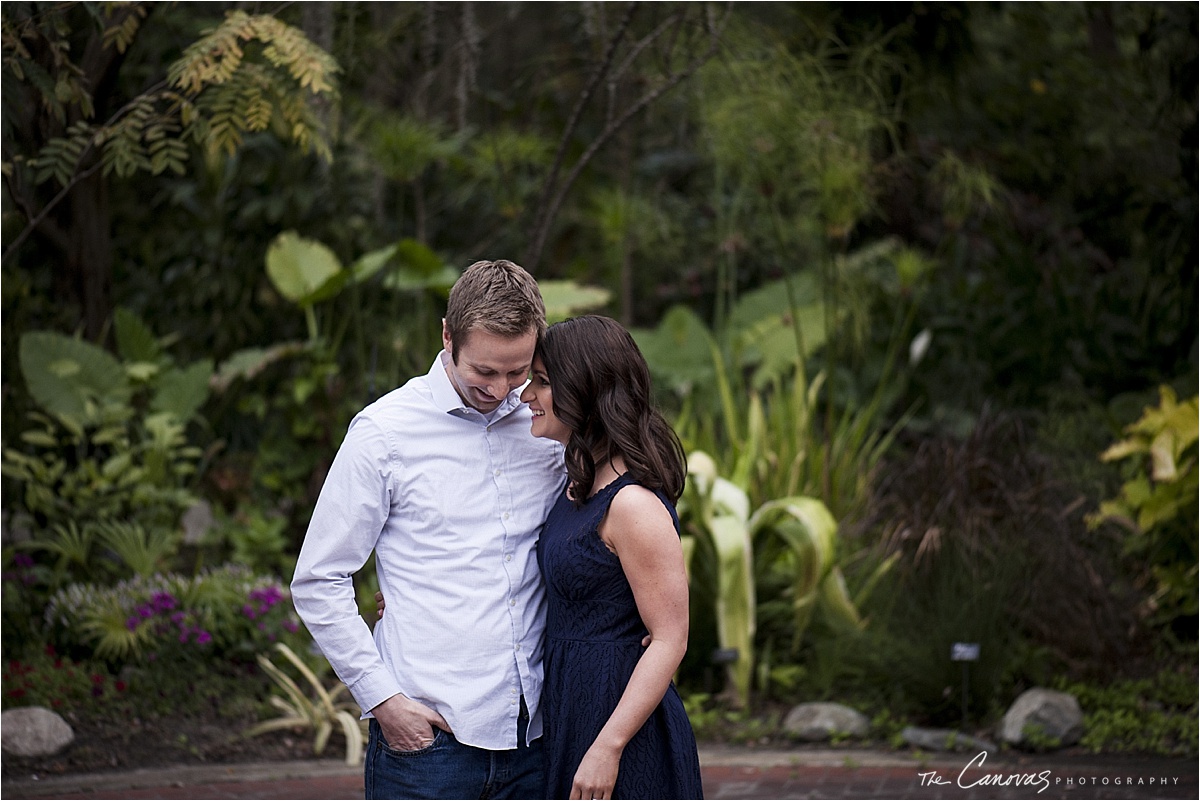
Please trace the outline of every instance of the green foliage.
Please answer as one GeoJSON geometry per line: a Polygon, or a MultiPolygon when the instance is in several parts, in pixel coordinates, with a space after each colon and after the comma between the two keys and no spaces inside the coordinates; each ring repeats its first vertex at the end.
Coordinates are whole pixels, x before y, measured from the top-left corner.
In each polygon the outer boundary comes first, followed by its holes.
{"type": "Polygon", "coordinates": [[[2,682],[0,686],[0,700],[5,708],[40,706],[63,713],[83,714],[107,711],[126,696],[127,682],[113,675],[104,663],[88,661],[79,662],[57,654],[53,647],[47,646],[42,650],[19,658],[7,657],[3,663],[2,682]]]}
{"type": "Polygon", "coordinates": [[[250,737],[282,729],[312,729],[314,734],[313,752],[317,757],[322,754],[335,727],[339,726],[346,742],[345,764],[353,766],[361,763],[366,736],[365,727],[357,718],[358,706],[354,701],[339,702],[338,697],[348,692],[346,686],[339,682],[333,691],[326,690],[317,675],[285,644],[279,643],[275,647],[301,676],[306,683],[312,697],[308,696],[291,676],[264,655],[258,655],[258,664],[272,679],[284,696],[272,696],[270,702],[282,715],[254,726],[244,732],[244,736],[250,737]]]}
{"type": "Polygon", "coordinates": [[[290,544],[286,534],[287,519],[281,515],[268,515],[258,510],[243,510],[217,527],[212,538],[228,545],[227,560],[264,573],[281,575],[288,580],[295,564],[295,555],[288,553],[290,544]]]}
{"type": "Polygon", "coordinates": [[[1195,757],[1200,736],[1197,729],[1197,703],[1194,675],[1166,668],[1149,679],[1119,679],[1105,685],[1059,680],[1056,688],[1070,693],[1078,699],[1084,713],[1084,734],[1080,745],[1096,753],[1129,753],[1195,757]]]}
{"type": "Polygon", "coordinates": [[[150,574],[163,567],[178,548],[178,517],[195,499],[189,489],[202,453],[188,442],[185,429],[207,397],[212,365],[206,360],[179,367],[142,321],[121,309],[114,320],[121,360],[96,346],[52,332],[28,332],[21,339],[21,368],[32,398],[44,411],[29,414],[33,427],[21,433],[22,448],[10,447],[4,449],[3,472],[23,488],[23,506],[34,535],[23,547],[48,552],[55,561],[54,588],[67,581],[150,574]]]}
{"type": "Polygon", "coordinates": [[[707,693],[690,693],[683,696],[683,701],[690,722],[698,740],[710,743],[733,743],[747,745],[760,745],[771,741],[779,730],[780,716],[777,711],[764,712],[747,708],[741,709],[731,709],[707,693]]]}
{"type": "Polygon", "coordinates": [[[896,220],[914,213],[930,226],[920,235],[946,262],[922,313],[931,322],[935,344],[920,387],[941,424],[976,412],[986,402],[1039,408],[1052,388],[1084,389],[1099,398],[1195,373],[1196,291],[1196,199],[1194,123],[1197,99],[1190,76],[1195,57],[1195,9],[1138,4],[1111,4],[1104,6],[976,6],[960,17],[971,56],[908,96],[907,120],[928,134],[928,145],[911,153],[923,175],[906,174],[896,183],[889,214],[896,220]],[[958,191],[944,183],[954,176],[958,191]],[[959,169],[967,163],[976,178],[959,169]]]}
{"type": "Polygon", "coordinates": [[[1200,407],[1196,396],[1180,403],[1171,387],[1163,386],[1160,390],[1160,404],[1153,408],[1147,407],[1140,419],[1125,428],[1127,437],[1109,447],[1100,457],[1105,462],[1133,460],[1133,477],[1124,484],[1118,497],[1101,503],[1099,511],[1088,519],[1093,527],[1107,521],[1119,522],[1128,530],[1125,545],[1126,554],[1135,554],[1148,562],[1152,587],[1147,606],[1157,622],[1169,622],[1177,617],[1197,615],[1196,581],[1197,577],[1197,430],[1200,407]]]}
{"type": "Polygon", "coordinates": [[[896,561],[861,608],[872,620],[862,637],[833,638],[814,643],[807,686],[817,695],[846,690],[894,705],[895,710],[941,724],[959,720],[960,666],[949,659],[953,642],[978,642],[981,658],[969,666],[971,716],[981,720],[1002,710],[1020,688],[1046,683],[1055,671],[1111,664],[1128,648],[1127,633],[1134,624],[1114,553],[1105,540],[1089,537],[1082,518],[1079,490],[1065,480],[1059,467],[1034,447],[1020,421],[984,418],[967,439],[924,437],[890,457],[867,518],[859,522],[857,542],[872,546],[847,574],[862,582],[883,558],[896,561]]]}
{"type": "Polygon", "coordinates": [[[731,220],[734,225],[751,225],[749,216],[764,209],[791,222],[781,239],[820,250],[821,242],[796,241],[812,228],[794,223],[802,217],[819,224],[817,236],[843,240],[873,205],[868,178],[875,136],[889,128],[888,110],[883,107],[880,86],[893,68],[882,52],[865,47],[847,52],[826,41],[810,54],[798,55],[783,44],[743,33],[725,60],[708,65],[703,74],[702,113],[705,135],[720,176],[732,183],[735,198],[731,220]]]}
{"type": "Polygon", "coordinates": [[[75,428],[97,424],[106,416],[123,410],[132,394],[129,378],[116,358],[104,350],[84,341],[52,332],[30,332],[22,336],[20,345],[22,374],[33,400],[45,410],[75,428]]]}
{"type": "MultiPolygon", "coordinates": [[[[30,17],[19,11],[4,15],[4,66],[6,79],[30,83],[56,119],[64,122],[71,108],[83,116],[32,154],[15,153],[5,171],[28,164],[36,184],[52,179],[63,187],[71,184],[85,167],[89,154],[98,153],[106,176],[127,177],[139,172],[184,174],[189,142],[201,144],[211,154],[234,154],[246,134],[272,128],[301,147],[331,157],[322,124],[314,108],[316,99],[334,97],[337,63],[296,29],[269,15],[249,15],[240,10],[229,12],[222,23],[185,49],[181,57],[169,67],[165,88],[161,84],[139,93],[103,123],[96,123],[92,92],[82,68],[71,62],[66,21],[72,3],[48,13],[30,17]],[[50,72],[33,54],[46,47],[55,54],[50,72]]],[[[124,52],[133,41],[147,12],[144,3],[106,11],[103,20],[114,24],[104,30],[103,46],[124,52]]]]}
{"type": "Polygon", "coordinates": [[[717,474],[715,465],[707,453],[693,452],[688,459],[688,481],[679,507],[690,576],[700,599],[712,599],[719,645],[737,656],[728,664],[735,701],[742,707],[748,706],[750,689],[759,655],[755,649],[757,587],[769,581],[769,573],[784,574],[788,585],[782,592],[792,605],[792,652],[798,648],[815,610],[820,608],[829,622],[855,630],[863,624],[849,596],[844,579],[835,562],[837,524],[823,503],[810,497],[786,497],[766,503],[751,514],[749,499],[744,490],[717,474]]]}
{"type": "Polygon", "coordinates": [[[118,663],[172,663],[184,668],[224,661],[248,661],[278,640],[289,639],[300,630],[285,591],[274,577],[256,575],[240,565],[228,565],[190,577],[178,574],[160,574],[123,581],[114,585],[72,584],[53,594],[44,615],[58,641],[67,649],[118,663]]]}
{"type": "Polygon", "coordinates": [[[754,663],[755,597],[752,538],[748,526],[749,502],[743,491],[718,475],[710,457],[696,451],[688,457],[688,479],[680,506],[680,521],[688,556],[689,578],[701,587],[700,597],[712,600],[718,639],[721,648],[729,650],[732,658],[728,667],[735,700],[742,708],[748,704],[754,663]]]}
{"type": "Polygon", "coordinates": [[[1022,741],[1034,752],[1047,752],[1057,750],[1063,746],[1060,738],[1048,735],[1041,724],[1033,723],[1026,725],[1022,731],[1022,741]]]}
{"type": "Polygon", "coordinates": [[[167,72],[170,85],[185,93],[181,116],[184,124],[195,124],[192,134],[196,141],[206,145],[210,153],[235,153],[245,133],[266,130],[273,125],[284,137],[291,137],[304,150],[314,149],[328,159],[331,155],[311,99],[335,95],[334,78],[339,69],[334,59],[309,41],[301,31],[269,15],[249,15],[239,10],[228,12],[223,23],[189,46],[167,72]],[[249,61],[247,53],[259,53],[262,61],[249,61]],[[246,47],[251,43],[261,44],[260,48],[246,47]]]}
{"type": "Polygon", "coordinates": [[[609,291],[599,287],[581,285],[573,281],[560,281],[547,280],[538,282],[546,310],[547,321],[551,323],[568,318],[575,315],[594,310],[607,304],[611,296],[609,291]]]}

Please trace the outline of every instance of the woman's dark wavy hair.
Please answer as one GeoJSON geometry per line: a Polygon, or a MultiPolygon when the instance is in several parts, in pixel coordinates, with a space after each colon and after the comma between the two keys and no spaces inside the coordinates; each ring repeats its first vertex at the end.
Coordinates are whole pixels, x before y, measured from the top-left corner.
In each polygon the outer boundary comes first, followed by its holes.
{"type": "Polygon", "coordinates": [[[630,334],[615,320],[590,314],[551,325],[540,339],[536,349],[547,371],[552,390],[554,415],[572,431],[565,453],[571,497],[578,506],[588,497],[594,482],[597,464],[621,456],[630,474],[639,483],[652,490],[661,490],[675,502],[683,492],[687,462],[681,445],[672,427],[651,403],[651,381],[648,365],[630,334]]]}

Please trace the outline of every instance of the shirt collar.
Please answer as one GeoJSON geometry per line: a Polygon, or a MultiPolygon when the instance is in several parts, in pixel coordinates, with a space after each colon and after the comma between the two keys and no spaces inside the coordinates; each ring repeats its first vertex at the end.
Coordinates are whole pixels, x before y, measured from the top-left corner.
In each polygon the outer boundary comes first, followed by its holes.
{"type": "Polygon", "coordinates": [[[449,353],[443,349],[434,361],[428,375],[432,398],[436,407],[449,414],[462,415],[476,414],[493,422],[504,417],[522,405],[519,397],[524,385],[510,392],[495,410],[487,416],[467,405],[458,393],[447,374],[446,366],[450,359],[449,353]]]}

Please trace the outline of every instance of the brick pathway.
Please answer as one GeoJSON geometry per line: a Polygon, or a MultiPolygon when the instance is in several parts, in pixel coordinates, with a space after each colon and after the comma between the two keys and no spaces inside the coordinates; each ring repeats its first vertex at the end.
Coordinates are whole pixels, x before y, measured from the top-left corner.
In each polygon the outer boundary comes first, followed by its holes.
{"type": "MultiPolygon", "coordinates": [[[[788,750],[725,747],[704,749],[700,752],[707,799],[1198,799],[1197,760],[1182,760],[1000,755],[969,766],[971,755],[920,757],[911,753],[797,748],[788,750]]],[[[245,765],[184,766],[173,769],[42,779],[4,776],[2,793],[4,799],[363,799],[362,771],[329,759],[320,761],[245,765]]]]}

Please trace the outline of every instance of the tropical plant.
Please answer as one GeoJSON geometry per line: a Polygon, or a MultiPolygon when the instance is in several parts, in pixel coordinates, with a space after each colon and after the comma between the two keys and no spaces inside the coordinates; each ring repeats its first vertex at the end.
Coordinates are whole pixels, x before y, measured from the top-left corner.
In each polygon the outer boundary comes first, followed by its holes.
{"type": "Polygon", "coordinates": [[[1168,623],[1179,617],[1197,615],[1196,583],[1197,579],[1197,448],[1200,401],[1196,396],[1179,402],[1173,388],[1161,386],[1159,406],[1145,408],[1141,417],[1125,428],[1126,438],[1111,445],[1100,457],[1105,462],[1128,461],[1133,475],[1122,487],[1118,497],[1102,502],[1098,511],[1088,518],[1093,528],[1105,522],[1117,523],[1127,530],[1125,553],[1137,556],[1148,565],[1146,608],[1154,621],[1168,623]]]}
{"type": "MultiPolygon", "coordinates": [[[[864,625],[836,561],[837,524],[827,508],[817,499],[797,495],[766,502],[751,514],[749,498],[744,489],[717,474],[714,461],[706,453],[694,452],[688,458],[688,479],[680,506],[681,524],[685,530],[684,547],[693,587],[701,598],[712,600],[720,648],[727,651],[733,700],[746,707],[757,660],[755,646],[757,590],[769,572],[785,574],[788,584],[783,596],[790,600],[793,612],[791,652],[795,654],[816,609],[821,609],[830,623],[856,629],[864,625]]],[[[885,563],[864,589],[866,594],[891,563],[885,563]]]]}
{"type": "Polygon", "coordinates": [[[323,752],[337,724],[346,739],[346,765],[357,765],[362,759],[366,733],[356,714],[358,707],[353,701],[343,702],[337,700],[349,691],[340,681],[333,690],[327,690],[313,671],[286,644],[280,643],[274,647],[303,678],[312,696],[307,695],[290,675],[264,655],[259,655],[258,662],[284,696],[273,695],[268,702],[283,714],[278,717],[252,726],[243,733],[246,738],[269,732],[287,729],[311,729],[313,733],[313,753],[318,756],[323,752]]]}
{"type": "Polygon", "coordinates": [[[48,551],[57,559],[58,581],[155,572],[176,550],[179,516],[195,500],[190,488],[203,454],[188,442],[186,428],[206,399],[213,365],[205,360],[179,367],[144,323],[123,309],[114,317],[119,358],[87,342],[52,332],[28,332],[20,340],[21,370],[30,394],[41,410],[29,413],[34,425],[19,436],[23,447],[4,448],[3,473],[22,487],[24,511],[33,535],[24,547],[48,551]]]}
{"type": "MultiPolygon", "coordinates": [[[[688,446],[712,454],[721,472],[747,491],[755,504],[796,494],[820,497],[839,520],[859,509],[865,501],[870,475],[908,416],[888,423],[888,415],[906,380],[906,367],[921,361],[921,334],[908,343],[917,305],[911,299],[931,265],[928,259],[890,239],[864,248],[840,259],[844,284],[854,282],[877,303],[882,296],[905,299],[895,308],[883,356],[861,368],[868,388],[859,390],[850,377],[850,365],[834,363],[809,378],[805,364],[829,341],[828,306],[817,277],[807,272],[789,281],[776,281],[741,296],[726,316],[725,325],[712,332],[692,310],[677,306],[668,312],[654,331],[637,331],[638,342],[659,382],[674,391],[680,409],[674,424],[688,446]]],[[[867,324],[852,322],[866,312],[842,310],[843,329],[867,324]]]]}

